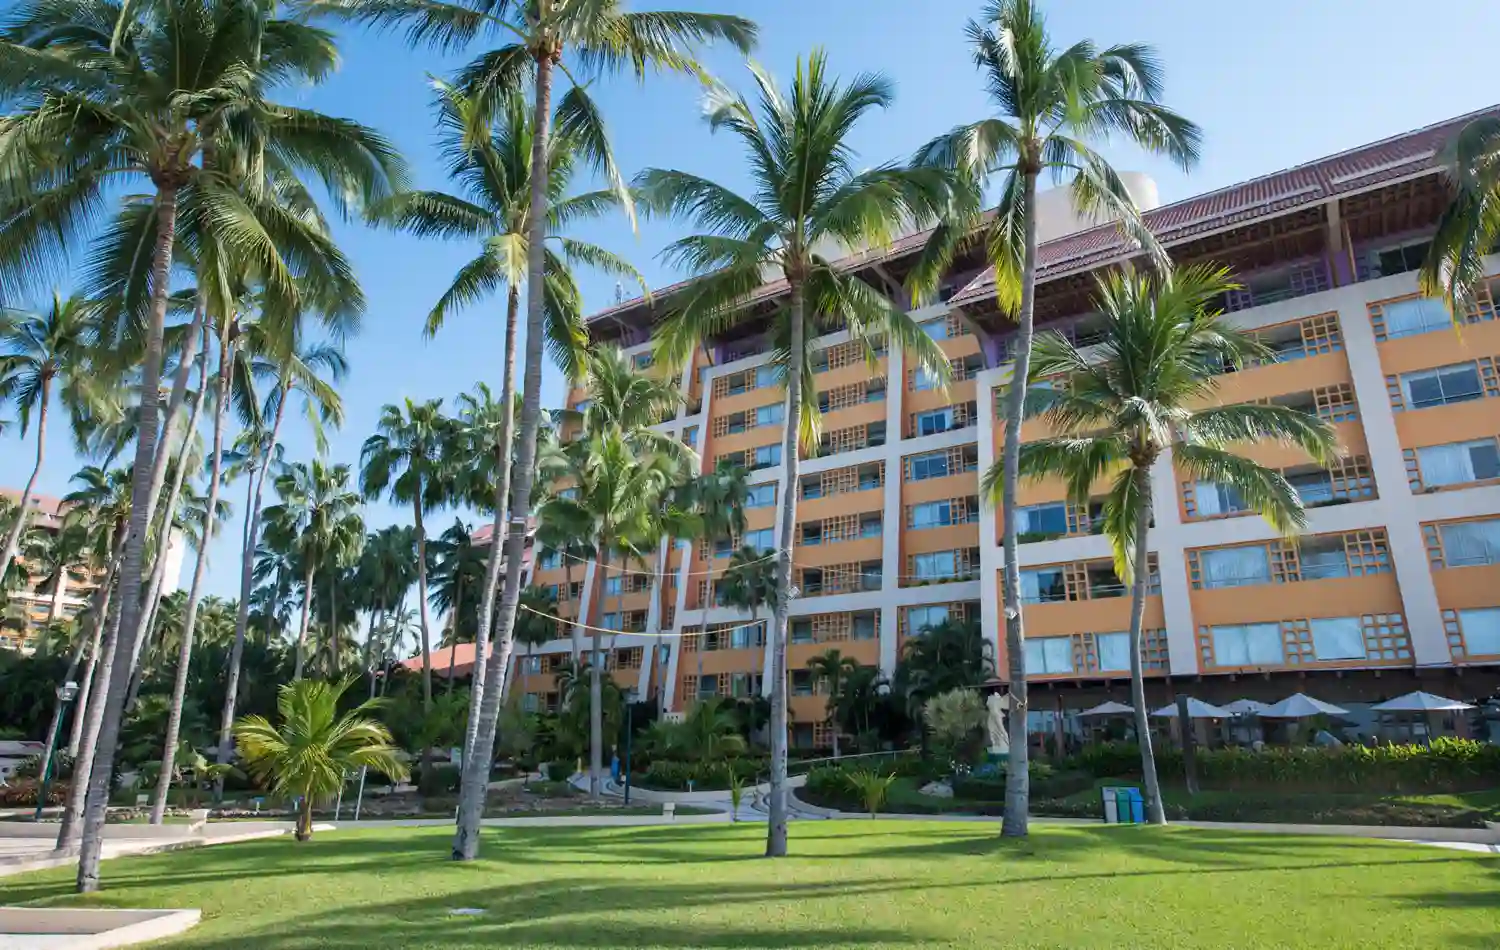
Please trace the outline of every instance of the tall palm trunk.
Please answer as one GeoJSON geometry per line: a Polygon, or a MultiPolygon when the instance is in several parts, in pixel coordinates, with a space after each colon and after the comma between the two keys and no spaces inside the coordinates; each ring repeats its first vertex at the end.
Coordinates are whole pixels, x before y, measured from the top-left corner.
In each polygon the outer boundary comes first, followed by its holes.
{"type": "MultiPolygon", "coordinates": [[[[113,666],[134,655],[139,636],[142,568],[154,504],[152,480],[159,435],[158,403],[163,353],[163,337],[176,227],[178,188],[174,182],[158,181],[155,202],[157,227],[151,277],[152,296],[141,377],[141,397],[132,481],[131,524],[121,571],[121,644],[111,658],[113,666]]],[[[108,677],[109,688],[100,709],[102,720],[93,754],[83,819],[83,833],[76,884],[80,893],[98,890],[104,826],[117,744],[129,676],[127,663],[108,677]]]]}
{"type": "Polygon", "coordinates": [[[1166,825],[1166,817],[1160,791],[1148,716],[1142,669],[1142,642],[1144,610],[1150,575],[1148,559],[1148,531],[1152,516],[1150,465],[1138,465],[1135,469],[1138,497],[1141,501],[1136,516],[1136,531],[1130,629],[1131,673],[1131,691],[1138,744],[1141,756],[1147,808],[1150,821],[1154,824],[1166,825]]]}
{"type": "Polygon", "coordinates": [[[508,291],[501,394],[503,413],[496,462],[497,467],[491,539],[483,592],[478,617],[474,663],[471,679],[471,692],[464,744],[464,762],[469,759],[478,730],[480,701],[484,688],[496,598],[498,591],[511,477],[510,453],[512,449],[515,382],[515,358],[517,343],[519,315],[519,289],[512,286],[508,291]]]}
{"type": "Polygon", "coordinates": [[[1028,695],[1024,659],[1024,632],[1021,597],[1016,506],[1022,420],[1032,344],[1037,245],[1035,211],[1036,171],[1024,172],[1025,243],[1015,362],[1005,406],[1005,427],[1002,454],[1003,488],[1003,565],[1002,606],[1005,621],[1007,665],[1010,698],[1009,729],[1012,740],[1009,749],[1002,835],[1015,838],[1028,835],[1029,789],[1029,753],[1027,725],[1028,695]]]}
{"type": "Polygon", "coordinates": [[[309,564],[304,570],[303,595],[300,614],[298,639],[295,648],[293,680],[302,679],[305,665],[305,645],[310,626],[313,591],[313,568],[309,557],[309,564]]]}
{"type": "Polygon", "coordinates": [[[82,660],[83,654],[89,643],[89,637],[79,636],[70,658],[69,664],[55,694],[54,712],[46,734],[46,740],[38,774],[39,778],[48,776],[56,749],[57,741],[64,709],[64,705],[60,693],[63,686],[69,682],[73,682],[82,660]]]}
{"type": "MultiPolygon", "coordinates": [[[[569,629],[571,655],[571,659],[576,668],[580,659],[582,646],[579,625],[585,619],[579,615],[582,601],[581,596],[573,601],[575,605],[575,615],[569,629]]],[[[565,552],[563,556],[565,579],[569,598],[572,599],[572,560],[565,552]]]]}
{"type": "Polygon", "coordinates": [[[790,282],[791,333],[789,366],[786,387],[787,407],[783,449],[782,520],[777,556],[776,597],[770,634],[772,638],[772,673],[770,740],[771,753],[768,828],[765,853],[769,858],[787,855],[788,790],[787,785],[788,749],[787,634],[799,464],[799,442],[802,376],[804,364],[805,302],[801,275],[790,282]]]}
{"type": "Polygon", "coordinates": [[[185,610],[175,678],[164,743],[164,751],[150,816],[150,824],[161,825],[164,820],[180,729],[195,632],[196,615],[208,559],[208,550],[216,522],[215,514],[221,485],[223,432],[228,393],[231,348],[226,339],[221,341],[220,365],[216,389],[210,479],[196,562],[185,610]]]}
{"type": "MultiPolygon", "coordinates": [[[[541,391],[545,330],[544,285],[548,174],[534,172],[530,177],[526,351],[521,432],[513,497],[517,526],[506,535],[505,581],[496,629],[496,644],[488,663],[473,756],[464,762],[458,821],[452,851],[454,860],[474,860],[478,855],[480,822],[482,815],[500,705],[501,692],[512,650],[514,623],[519,599],[524,538],[524,520],[529,512],[541,411],[541,391]]],[[[547,170],[554,62],[548,50],[537,56],[531,169],[547,170]]],[[[551,0],[538,0],[540,14],[550,16],[551,0]]]]}
{"type": "MultiPolygon", "coordinates": [[[[603,666],[601,625],[591,625],[590,694],[589,724],[590,734],[590,770],[589,775],[590,797],[591,801],[598,801],[602,793],[603,779],[603,735],[602,684],[603,666]]],[[[599,568],[603,579],[601,594],[607,592],[610,561],[608,536],[600,538],[599,568]]],[[[623,594],[623,573],[621,588],[623,594]]],[[[617,623],[621,619],[617,613],[617,623]]]]}
{"type": "Polygon", "coordinates": [[[40,403],[38,415],[36,452],[34,466],[22,493],[14,522],[7,534],[3,556],[0,560],[0,584],[4,581],[16,556],[29,514],[31,499],[45,459],[45,437],[50,398],[51,375],[43,375],[39,395],[40,403]]]}
{"type": "Polygon", "coordinates": [[[454,674],[456,659],[456,649],[460,641],[460,614],[462,603],[462,579],[460,575],[455,580],[456,586],[451,627],[451,642],[445,694],[451,694],[454,684],[454,674]]]}
{"type": "Polygon", "coordinates": [[[99,737],[105,716],[105,700],[116,673],[114,660],[120,655],[119,643],[123,605],[120,593],[116,590],[105,626],[101,650],[95,668],[94,680],[88,695],[87,711],[74,765],[73,779],[59,829],[56,848],[60,849],[78,846],[83,830],[83,821],[99,737]]]}
{"type": "Polygon", "coordinates": [[[419,613],[423,668],[423,691],[424,713],[430,713],[433,701],[431,656],[426,555],[426,540],[422,506],[422,488],[419,484],[413,503],[416,549],[416,561],[419,604],[419,613]]]}
{"type": "Polygon", "coordinates": [[[112,543],[110,562],[105,575],[94,595],[89,652],[85,670],[76,699],[67,750],[70,757],[77,762],[87,708],[95,672],[99,664],[102,639],[112,602],[113,588],[117,574],[123,540],[123,535],[112,543]]]}
{"type": "MultiPolygon", "coordinates": [[[[269,467],[270,455],[274,450],[283,418],[286,401],[289,397],[289,384],[283,384],[266,456],[252,477],[254,498],[249,498],[250,490],[247,486],[248,507],[246,516],[248,520],[242,557],[239,600],[237,606],[235,633],[226,682],[225,702],[222,712],[217,758],[218,764],[228,764],[232,755],[232,727],[237,704],[237,694],[249,617],[250,597],[253,584],[253,560],[261,523],[264,485],[269,467]]],[[[216,781],[216,791],[222,792],[223,782],[222,777],[216,781]]]]}
{"type": "Polygon", "coordinates": [[[64,607],[64,602],[68,587],[68,564],[58,563],[48,614],[49,621],[56,621],[61,617],[64,607]]]}

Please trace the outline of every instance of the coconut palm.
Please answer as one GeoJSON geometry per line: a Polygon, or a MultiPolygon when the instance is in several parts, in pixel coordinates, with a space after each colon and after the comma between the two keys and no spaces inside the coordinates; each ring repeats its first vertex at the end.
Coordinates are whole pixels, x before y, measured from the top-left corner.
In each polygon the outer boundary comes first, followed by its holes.
{"type": "MultiPolygon", "coordinates": [[[[1152,465],[1167,456],[1184,476],[1227,486],[1282,533],[1294,534],[1306,524],[1301,499],[1281,474],[1232,451],[1260,442],[1278,442],[1298,447],[1322,465],[1336,456],[1336,437],[1329,423],[1289,407],[1251,403],[1209,407],[1225,364],[1240,369],[1246,361],[1270,359],[1266,345],[1225,322],[1213,303],[1234,286],[1226,271],[1200,265],[1179,269],[1155,279],[1141,274],[1115,274],[1101,281],[1098,297],[1103,337],[1092,362],[1058,334],[1046,332],[1038,337],[1031,379],[1065,376],[1066,383],[1057,390],[1038,390],[1030,402],[1059,435],[1024,444],[1020,457],[1020,478],[1063,477],[1072,501],[1087,503],[1092,485],[1105,478],[1111,483],[1103,504],[1103,533],[1112,541],[1116,573],[1132,587],[1130,640],[1132,695],[1151,821],[1165,824],[1152,750],[1141,666],[1141,630],[1148,580],[1148,527],[1152,520],[1152,465]]],[[[995,466],[985,473],[981,490],[997,505],[1005,489],[1003,467],[995,466]]]]}
{"type": "Polygon", "coordinates": [[[375,688],[375,671],[379,666],[376,658],[385,656],[389,647],[383,644],[377,654],[374,645],[377,639],[377,630],[384,634],[389,613],[402,603],[415,580],[415,538],[411,528],[403,526],[389,526],[367,536],[356,570],[356,585],[360,592],[364,610],[368,611],[370,625],[366,645],[366,666],[369,671],[371,696],[375,688]]]}
{"type": "Polygon", "coordinates": [[[313,606],[314,574],[354,533],[363,538],[363,529],[359,514],[362,497],[351,489],[351,467],[344,464],[328,464],[319,458],[309,463],[293,463],[274,481],[281,503],[265,510],[267,540],[271,547],[293,552],[302,572],[302,608],[295,656],[294,679],[301,679],[306,657],[305,647],[313,606]]]}
{"type": "Polygon", "coordinates": [[[840,758],[839,732],[840,726],[836,714],[838,698],[842,693],[845,681],[861,665],[853,657],[845,656],[836,648],[831,648],[809,660],[807,666],[815,678],[823,683],[827,697],[827,718],[832,728],[832,754],[835,759],[840,758]]]}
{"type": "Polygon", "coordinates": [[[478,643],[477,606],[485,580],[487,553],[485,548],[474,543],[470,527],[456,517],[454,523],[430,544],[428,549],[432,562],[429,569],[431,607],[448,616],[449,628],[442,645],[449,649],[446,690],[451,693],[454,683],[454,661],[458,644],[464,642],[478,643]]]}
{"type": "Polygon", "coordinates": [[[387,404],[382,409],[376,432],[365,441],[361,453],[360,485],[365,497],[372,500],[385,495],[393,503],[411,505],[414,519],[419,614],[421,618],[424,700],[430,708],[432,691],[426,537],[424,514],[446,503],[450,496],[451,470],[446,464],[444,452],[449,443],[454,422],[442,414],[440,399],[417,403],[408,398],[402,406],[387,404]]]}
{"type": "MultiPolygon", "coordinates": [[[[626,209],[630,208],[629,193],[617,169],[599,110],[588,93],[589,82],[600,76],[629,70],[642,79],[650,72],[663,69],[702,76],[695,47],[721,39],[744,51],[753,44],[757,30],[752,22],[736,16],[670,11],[625,12],[621,0],[469,0],[460,4],[434,0],[323,0],[319,7],[337,10],[363,22],[405,26],[414,42],[454,49],[483,35],[501,34],[506,44],[482,54],[460,72],[458,85],[488,111],[505,97],[527,89],[533,94],[532,169],[544,166],[549,155],[556,70],[561,70],[573,83],[558,101],[557,134],[576,138],[584,162],[604,175],[626,209]]],[[[531,176],[526,250],[527,320],[521,440],[512,495],[516,509],[529,511],[541,414],[542,355],[545,336],[546,235],[550,222],[550,202],[544,178],[531,176]]],[[[475,750],[465,770],[453,855],[456,860],[474,860],[478,854],[478,837],[498,713],[502,674],[509,659],[510,641],[521,585],[523,534],[517,530],[507,537],[505,585],[496,629],[497,647],[489,657],[475,750]]]]}
{"type": "Polygon", "coordinates": [[[1478,291],[1485,278],[1483,259],[1500,244],[1500,118],[1491,115],[1477,118],[1464,125],[1444,147],[1441,159],[1446,167],[1453,191],[1451,200],[1441,216],[1427,258],[1418,276],[1423,294],[1444,299],[1458,322],[1476,309],[1478,291]]]}
{"type": "Polygon", "coordinates": [[[402,782],[408,774],[387,728],[371,715],[381,708],[382,700],[370,699],[340,716],[339,700],[356,680],[352,677],[333,683],[315,680],[298,680],[280,687],[277,704],[280,721],[277,725],[258,715],[242,717],[234,727],[236,742],[247,771],[282,797],[299,801],[295,837],[300,843],[311,838],[313,806],[332,797],[340,789],[346,774],[357,769],[372,768],[402,782]]]}
{"type": "Polygon", "coordinates": [[[288,405],[298,399],[320,450],[324,443],[323,426],[342,423],[342,402],[334,386],[347,374],[347,362],[340,346],[310,343],[287,350],[269,344],[264,347],[253,345],[253,340],[237,348],[234,369],[236,394],[253,390],[255,380],[269,371],[275,381],[258,412],[241,411],[245,425],[228,460],[231,473],[247,475],[245,527],[241,553],[240,591],[224,703],[221,713],[217,764],[228,764],[232,755],[232,727],[235,717],[245,639],[249,628],[256,553],[261,542],[264,492],[267,477],[274,479],[284,471],[283,451],[279,438],[288,405]],[[268,416],[273,421],[268,429],[263,424],[268,416]]]}
{"type": "MultiPolygon", "coordinates": [[[[979,242],[993,271],[995,291],[1001,308],[1016,315],[1014,379],[1027,380],[1031,349],[1037,265],[1036,195],[1038,178],[1045,173],[1069,184],[1071,200],[1080,213],[1116,222],[1124,235],[1164,265],[1166,256],[1143,223],[1122,179],[1090,143],[1117,135],[1188,170],[1198,161],[1200,128],[1161,104],[1162,70],[1152,48],[1136,43],[1100,48],[1086,39],[1061,50],[1055,48],[1036,0],[989,0],[979,18],[968,22],[965,33],[996,115],[957,127],[925,144],[914,158],[918,163],[956,170],[973,185],[970,200],[954,203],[955,214],[934,232],[912,279],[930,293],[958,248],[979,242]],[[999,206],[986,218],[980,218],[980,189],[998,186],[999,206]]],[[[1005,615],[1013,734],[1025,735],[1027,699],[1023,665],[1024,628],[1019,612],[1005,615]]],[[[1027,834],[1028,768],[1025,742],[1014,747],[1008,761],[1004,835],[1021,836],[1027,834]]],[[[1003,510],[1003,592],[1006,603],[1018,603],[1020,587],[1014,495],[1006,495],[1003,510]]],[[[1007,395],[1002,456],[1010,487],[1016,483],[1024,387],[1017,386],[1007,395]]]]}
{"type": "MultiPolygon", "coordinates": [[[[651,535],[651,525],[662,495],[682,471],[674,457],[636,449],[626,434],[614,428],[604,428],[564,447],[574,491],[571,497],[559,495],[548,500],[537,513],[540,523],[556,520],[570,526],[587,525],[597,553],[599,574],[608,578],[612,555],[639,558],[638,540],[651,535]]],[[[600,630],[592,629],[590,729],[590,796],[596,800],[603,790],[603,704],[600,695],[604,664],[600,630]]]]}
{"type": "MultiPolygon", "coordinates": [[[[573,571],[577,565],[585,564],[595,558],[597,552],[593,532],[595,526],[587,513],[565,506],[549,506],[551,502],[545,502],[540,506],[535,535],[535,544],[538,556],[556,555],[561,561],[568,596],[578,605],[582,600],[573,596],[573,571]]],[[[572,662],[579,663],[582,646],[578,624],[569,624],[571,644],[570,654],[572,662]]],[[[575,610],[575,621],[584,620],[575,610]]]]}
{"type": "Polygon", "coordinates": [[[913,632],[905,642],[902,659],[896,673],[894,688],[905,697],[908,715],[916,719],[927,700],[952,690],[977,687],[994,675],[993,644],[984,636],[977,622],[952,619],[913,632]]]}
{"type": "Polygon", "coordinates": [[[940,170],[881,165],[859,172],[848,136],[869,111],[886,108],[893,98],[889,82],[879,75],[860,75],[844,86],[827,74],[825,54],[816,52],[804,62],[799,59],[789,95],[784,95],[765,72],[752,66],[760,104],[760,115],[747,99],[715,86],[705,105],[711,128],[737,135],[749,154],[754,197],[743,197],[696,174],[650,169],[636,179],[646,201],[660,211],[688,216],[708,232],[684,238],[667,247],[666,258],[700,276],[673,300],[669,315],[656,332],[657,361],[680,367],[704,338],[714,336],[752,317],[743,305],[768,272],[781,275],[788,289],[773,320],[776,349],[771,360],[787,392],[778,591],[773,624],[773,698],[771,801],[767,855],[786,854],[786,758],[785,633],[800,445],[816,447],[818,416],[807,351],[814,330],[846,329],[874,366],[877,340],[886,339],[910,353],[913,363],[946,382],[950,371],[943,353],[909,316],[856,274],[836,269],[822,250],[831,246],[850,251],[891,240],[900,230],[932,220],[952,200],[951,176],[940,170]]]}
{"type": "Polygon", "coordinates": [[[34,465],[20,497],[16,516],[11,520],[0,555],[0,584],[15,558],[31,511],[33,493],[45,460],[47,427],[53,394],[61,395],[66,403],[78,403],[81,390],[89,390],[94,384],[89,370],[98,327],[95,311],[80,297],[64,298],[54,291],[50,309],[36,314],[0,309],[0,406],[9,401],[15,403],[23,437],[28,433],[35,419],[36,449],[34,465]]]}

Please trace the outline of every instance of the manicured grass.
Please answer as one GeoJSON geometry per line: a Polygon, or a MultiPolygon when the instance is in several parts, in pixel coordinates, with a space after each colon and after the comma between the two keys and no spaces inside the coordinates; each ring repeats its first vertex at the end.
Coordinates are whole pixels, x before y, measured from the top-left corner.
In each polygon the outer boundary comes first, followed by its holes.
{"type": "Polygon", "coordinates": [[[1210,948],[1491,947],[1500,924],[1500,859],[1399,843],[1141,828],[1038,825],[1027,842],[1002,841],[993,822],[794,822],[789,860],[762,860],[764,825],[486,830],[482,861],[461,865],[447,861],[447,829],[394,829],[320,835],[304,846],[280,839],[106,862],[104,892],[84,901],[70,894],[68,870],[0,879],[0,904],[82,904],[131,907],[200,907],[205,920],[193,933],[163,946],[209,950],[250,947],[264,950],[521,947],[551,948],[1072,947],[1210,948]],[[456,908],[483,909],[479,916],[453,916],[456,908]]]}

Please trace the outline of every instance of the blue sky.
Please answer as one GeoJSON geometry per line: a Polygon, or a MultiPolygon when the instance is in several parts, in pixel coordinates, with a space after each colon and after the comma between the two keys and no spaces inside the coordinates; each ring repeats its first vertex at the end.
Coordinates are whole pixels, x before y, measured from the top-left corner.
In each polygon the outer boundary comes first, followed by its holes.
{"type": "MultiPolygon", "coordinates": [[[[1166,68],[1166,100],[1205,128],[1204,161],[1189,175],[1123,146],[1102,149],[1118,168],[1149,172],[1166,203],[1500,102],[1500,82],[1482,43],[1463,50],[1462,38],[1500,35],[1500,6],[1489,0],[1431,0],[1419,5],[1393,0],[1261,0],[1253,5],[1166,0],[1129,4],[1112,0],[1057,0],[1045,5],[1059,46],[1088,36],[1101,44],[1138,40],[1155,45],[1166,68]]],[[[755,58],[785,78],[799,54],[823,45],[836,73],[882,70],[897,86],[895,107],[856,130],[855,143],[869,164],[902,157],[939,131],[989,111],[963,42],[962,25],[981,8],[979,0],[676,0],[669,6],[739,13],[759,21],[763,39],[755,58]]],[[[448,399],[483,379],[499,390],[502,301],[460,314],[431,342],[420,335],[425,314],[472,248],[346,226],[338,237],[358,269],[369,303],[362,331],[346,347],[353,371],[343,389],[348,421],[331,439],[331,456],[354,463],[382,404],[407,397],[448,399]]],[[[324,86],[294,94],[297,103],[378,126],[413,162],[421,187],[443,186],[434,155],[428,75],[441,75],[466,58],[408,51],[398,36],[345,31],[342,70],[324,86]]],[[[594,90],[609,120],[620,163],[630,173],[649,166],[681,167],[738,188],[744,181],[740,157],[730,139],[711,137],[700,117],[697,88],[687,80],[664,76],[640,85],[629,79],[608,80],[594,90]]],[[[628,256],[654,285],[680,278],[655,259],[659,249],[683,230],[667,222],[644,222],[635,235],[623,220],[599,223],[576,233],[628,256]]],[[[208,592],[232,596],[237,590],[237,528],[230,527],[212,548],[208,592]]],[[[33,447],[14,430],[0,438],[0,485],[20,487],[30,470],[33,447]]],[[[57,426],[40,490],[61,495],[79,464],[57,426]]],[[[614,279],[582,275],[588,308],[597,309],[614,301],[614,279]]],[[[734,85],[748,78],[734,55],[711,54],[711,68],[734,85]]],[[[295,425],[285,436],[291,458],[306,458],[313,452],[309,435],[295,425]]],[[[366,514],[372,526],[408,519],[408,513],[373,504],[366,514]]],[[[560,403],[562,384],[550,367],[543,401],[560,403]]],[[[452,522],[453,513],[440,513],[428,519],[434,533],[452,522]]]]}

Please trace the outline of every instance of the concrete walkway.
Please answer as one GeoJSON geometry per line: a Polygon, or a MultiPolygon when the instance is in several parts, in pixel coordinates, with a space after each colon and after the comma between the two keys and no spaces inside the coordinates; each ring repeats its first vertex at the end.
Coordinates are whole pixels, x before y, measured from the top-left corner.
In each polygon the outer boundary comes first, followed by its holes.
{"type": "MultiPolygon", "coordinates": [[[[294,822],[229,822],[211,823],[197,830],[174,837],[130,837],[128,829],[133,826],[117,825],[107,827],[124,833],[107,837],[103,844],[103,858],[108,859],[122,856],[154,853],[283,836],[292,833],[294,822]]],[[[76,851],[55,849],[53,836],[4,836],[5,827],[0,823],[0,877],[75,864],[77,860],[76,851]]]]}

